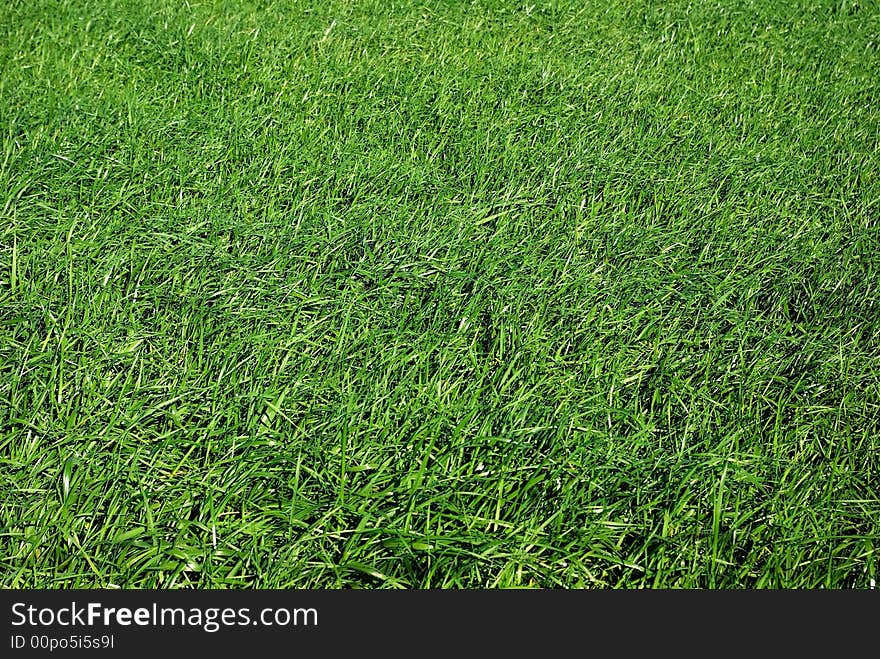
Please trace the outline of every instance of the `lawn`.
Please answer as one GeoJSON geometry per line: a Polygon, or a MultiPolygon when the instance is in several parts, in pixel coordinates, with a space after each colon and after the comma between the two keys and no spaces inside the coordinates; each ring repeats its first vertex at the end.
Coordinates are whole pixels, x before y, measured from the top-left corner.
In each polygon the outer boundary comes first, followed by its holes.
{"type": "Polygon", "coordinates": [[[0,17],[0,587],[260,588],[744,587],[871,588],[880,574],[880,4],[872,0],[567,1],[313,0],[6,0],[0,17]]]}

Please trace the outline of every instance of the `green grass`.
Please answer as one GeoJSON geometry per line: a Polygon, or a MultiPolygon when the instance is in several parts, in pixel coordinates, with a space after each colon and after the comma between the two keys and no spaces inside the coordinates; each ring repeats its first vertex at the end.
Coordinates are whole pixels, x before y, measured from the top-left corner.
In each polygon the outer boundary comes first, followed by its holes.
{"type": "Polygon", "coordinates": [[[0,9],[0,581],[3,587],[431,587],[870,587],[880,570],[880,5],[873,0],[568,1],[305,1],[13,0],[0,9]]]}

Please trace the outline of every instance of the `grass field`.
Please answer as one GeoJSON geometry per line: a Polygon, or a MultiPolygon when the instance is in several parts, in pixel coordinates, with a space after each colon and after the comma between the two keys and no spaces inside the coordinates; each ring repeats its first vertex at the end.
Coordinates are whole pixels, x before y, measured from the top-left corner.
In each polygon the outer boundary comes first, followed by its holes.
{"type": "Polygon", "coordinates": [[[0,587],[308,587],[325,588],[628,587],[872,587],[880,569],[880,8],[875,0],[563,1],[312,1],[6,0],[0,20],[0,587]]]}

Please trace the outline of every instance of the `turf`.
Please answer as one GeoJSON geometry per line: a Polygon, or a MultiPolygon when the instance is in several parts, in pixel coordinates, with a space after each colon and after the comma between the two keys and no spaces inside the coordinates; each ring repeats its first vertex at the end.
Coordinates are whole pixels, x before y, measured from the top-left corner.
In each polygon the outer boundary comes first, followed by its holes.
{"type": "Polygon", "coordinates": [[[871,0],[570,1],[90,1],[6,0],[0,20],[0,587],[408,588],[591,587],[873,588],[880,564],[880,6],[871,0]]]}

